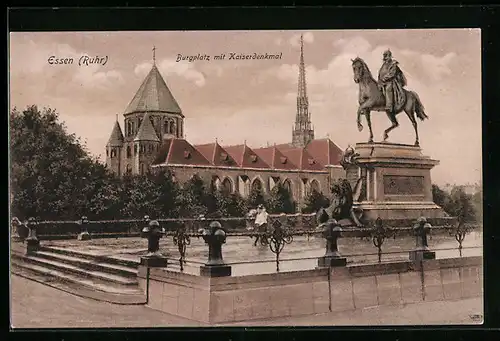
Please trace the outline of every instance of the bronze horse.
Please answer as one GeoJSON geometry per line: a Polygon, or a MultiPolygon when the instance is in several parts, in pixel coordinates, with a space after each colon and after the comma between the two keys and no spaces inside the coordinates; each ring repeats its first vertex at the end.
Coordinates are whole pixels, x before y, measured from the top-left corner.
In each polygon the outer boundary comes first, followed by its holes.
{"type": "Polygon", "coordinates": [[[424,113],[424,108],[416,92],[405,89],[406,100],[403,107],[396,112],[386,111],[385,106],[385,98],[377,83],[373,77],[366,63],[358,57],[351,61],[354,74],[354,82],[359,84],[359,106],[357,114],[357,123],[359,132],[363,130],[363,126],[361,123],[361,114],[365,115],[370,132],[369,142],[373,143],[373,136],[370,113],[373,111],[386,112],[392,124],[391,126],[384,131],[384,141],[387,140],[389,132],[399,126],[396,115],[404,111],[410,120],[415,130],[415,146],[419,146],[419,140],[416,116],[422,121],[429,117],[424,113]]]}

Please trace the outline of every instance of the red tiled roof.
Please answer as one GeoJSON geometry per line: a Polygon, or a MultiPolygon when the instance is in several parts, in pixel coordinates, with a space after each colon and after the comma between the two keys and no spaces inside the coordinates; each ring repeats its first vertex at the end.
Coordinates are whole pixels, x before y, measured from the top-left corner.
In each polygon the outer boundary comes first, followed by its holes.
{"type": "Polygon", "coordinates": [[[328,138],[324,139],[312,140],[305,148],[310,155],[318,161],[322,166],[331,165],[339,165],[342,157],[343,151],[333,142],[328,138]]]}
{"type": "Polygon", "coordinates": [[[272,168],[260,157],[250,148],[244,144],[242,145],[231,146],[223,147],[228,153],[236,162],[238,167],[253,168],[272,168]]]}
{"type": "Polygon", "coordinates": [[[297,165],[299,170],[324,170],[324,167],[316,160],[303,148],[295,148],[289,149],[282,150],[282,153],[290,159],[293,164],[297,165]]]}
{"type": "Polygon", "coordinates": [[[296,169],[300,168],[296,165],[275,146],[271,147],[266,147],[262,148],[254,149],[255,153],[263,159],[270,166],[275,169],[296,169]]]}
{"type": "Polygon", "coordinates": [[[210,162],[194,147],[185,140],[183,139],[165,139],[162,145],[153,164],[161,164],[163,163],[170,164],[203,165],[210,165],[210,162]]]}
{"type": "Polygon", "coordinates": [[[237,166],[237,162],[233,159],[225,149],[216,142],[214,143],[199,145],[194,146],[206,159],[210,161],[212,165],[221,166],[237,166]]]}

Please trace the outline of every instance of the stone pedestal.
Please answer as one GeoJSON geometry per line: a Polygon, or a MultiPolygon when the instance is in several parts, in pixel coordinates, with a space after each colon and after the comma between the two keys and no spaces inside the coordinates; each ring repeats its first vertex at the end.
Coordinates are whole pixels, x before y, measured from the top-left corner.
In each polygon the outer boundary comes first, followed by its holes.
{"type": "Polygon", "coordinates": [[[168,263],[168,259],[165,256],[161,255],[150,255],[146,256],[142,256],[140,260],[140,264],[147,267],[167,267],[168,263]]]}
{"type": "Polygon", "coordinates": [[[445,221],[450,218],[440,207],[433,202],[432,193],[432,186],[430,170],[440,162],[423,155],[420,147],[409,145],[389,143],[357,143],[355,149],[355,153],[359,154],[355,159],[357,166],[352,166],[347,169],[347,179],[357,179],[361,176],[364,180],[362,195],[359,201],[354,203],[354,208],[363,210],[365,220],[374,220],[379,217],[385,221],[398,220],[411,221],[423,216],[429,219],[433,225],[440,225],[440,221],[445,221]]]}
{"type": "Polygon", "coordinates": [[[345,266],[347,265],[347,261],[346,257],[334,257],[325,256],[318,258],[318,268],[331,267],[340,267],[345,266]]]}
{"type": "Polygon", "coordinates": [[[436,259],[436,256],[434,251],[433,251],[422,249],[423,250],[418,250],[410,251],[409,254],[410,261],[414,262],[418,262],[424,260],[429,260],[436,259]]]}
{"type": "Polygon", "coordinates": [[[227,265],[202,265],[204,266],[200,266],[200,274],[201,276],[212,277],[220,277],[231,276],[231,266],[227,265]]]}
{"type": "Polygon", "coordinates": [[[30,238],[26,239],[27,248],[26,251],[27,254],[31,254],[39,250],[40,244],[39,240],[36,238],[30,238]]]}

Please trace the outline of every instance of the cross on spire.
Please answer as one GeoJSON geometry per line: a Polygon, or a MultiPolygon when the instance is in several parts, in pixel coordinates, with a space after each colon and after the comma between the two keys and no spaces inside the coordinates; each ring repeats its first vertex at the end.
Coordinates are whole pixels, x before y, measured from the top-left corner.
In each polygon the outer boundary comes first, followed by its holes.
{"type": "Polygon", "coordinates": [[[153,63],[155,66],[156,62],[155,64],[156,60],[155,55],[156,48],[154,45],[152,49],[153,55],[153,63]]]}

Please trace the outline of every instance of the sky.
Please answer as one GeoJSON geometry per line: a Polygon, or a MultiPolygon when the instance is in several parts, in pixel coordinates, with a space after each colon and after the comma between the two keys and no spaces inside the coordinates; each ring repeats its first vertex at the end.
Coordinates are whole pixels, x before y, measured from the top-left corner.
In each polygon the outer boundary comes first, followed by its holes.
{"type": "MultiPolygon", "coordinates": [[[[106,144],[117,116],[123,129],[123,113],[151,67],[154,45],[157,66],[185,115],[184,129],[189,142],[193,144],[209,143],[217,139],[221,144],[232,145],[245,142],[252,147],[291,142],[293,125],[295,118],[300,45],[299,38],[303,33],[307,88],[312,122],[316,138],[328,137],[342,149],[368,139],[368,131],[357,132],[358,85],[353,81],[351,59],[358,57],[365,59],[375,78],[382,63],[382,52],[389,48],[408,79],[407,89],[417,92],[430,119],[419,123],[420,144],[424,154],[441,162],[431,172],[433,182],[439,185],[481,182],[482,165],[481,128],[481,41],[479,29],[428,29],[421,30],[240,31],[165,31],[77,32],[16,32],[10,34],[10,106],[21,110],[32,104],[57,109],[69,132],[80,136],[91,153],[103,160],[106,144]],[[228,60],[230,53],[282,54],[280,60],[228,60]],[[95,64],[79,66],[78,61],[83,55],[108,58],[105,65],[95,64]],[[75,58],[71,65],[50,65],[48,59],[52,56],[59,58],[75,58]],[[208,55],[211,60],[176,61],[179,56],[208,55]],[[214,60],[214,55],[226,54],[226,60],[214,60]]],[[[398,116],[400,126],[391,132],[389,142],[413,144],[415,131],[404,113],[398,116]]],[[[371,118],[376,142],[381,140],[383,131],[391,125],[385,113],[373,112],[371,118]]]]}

